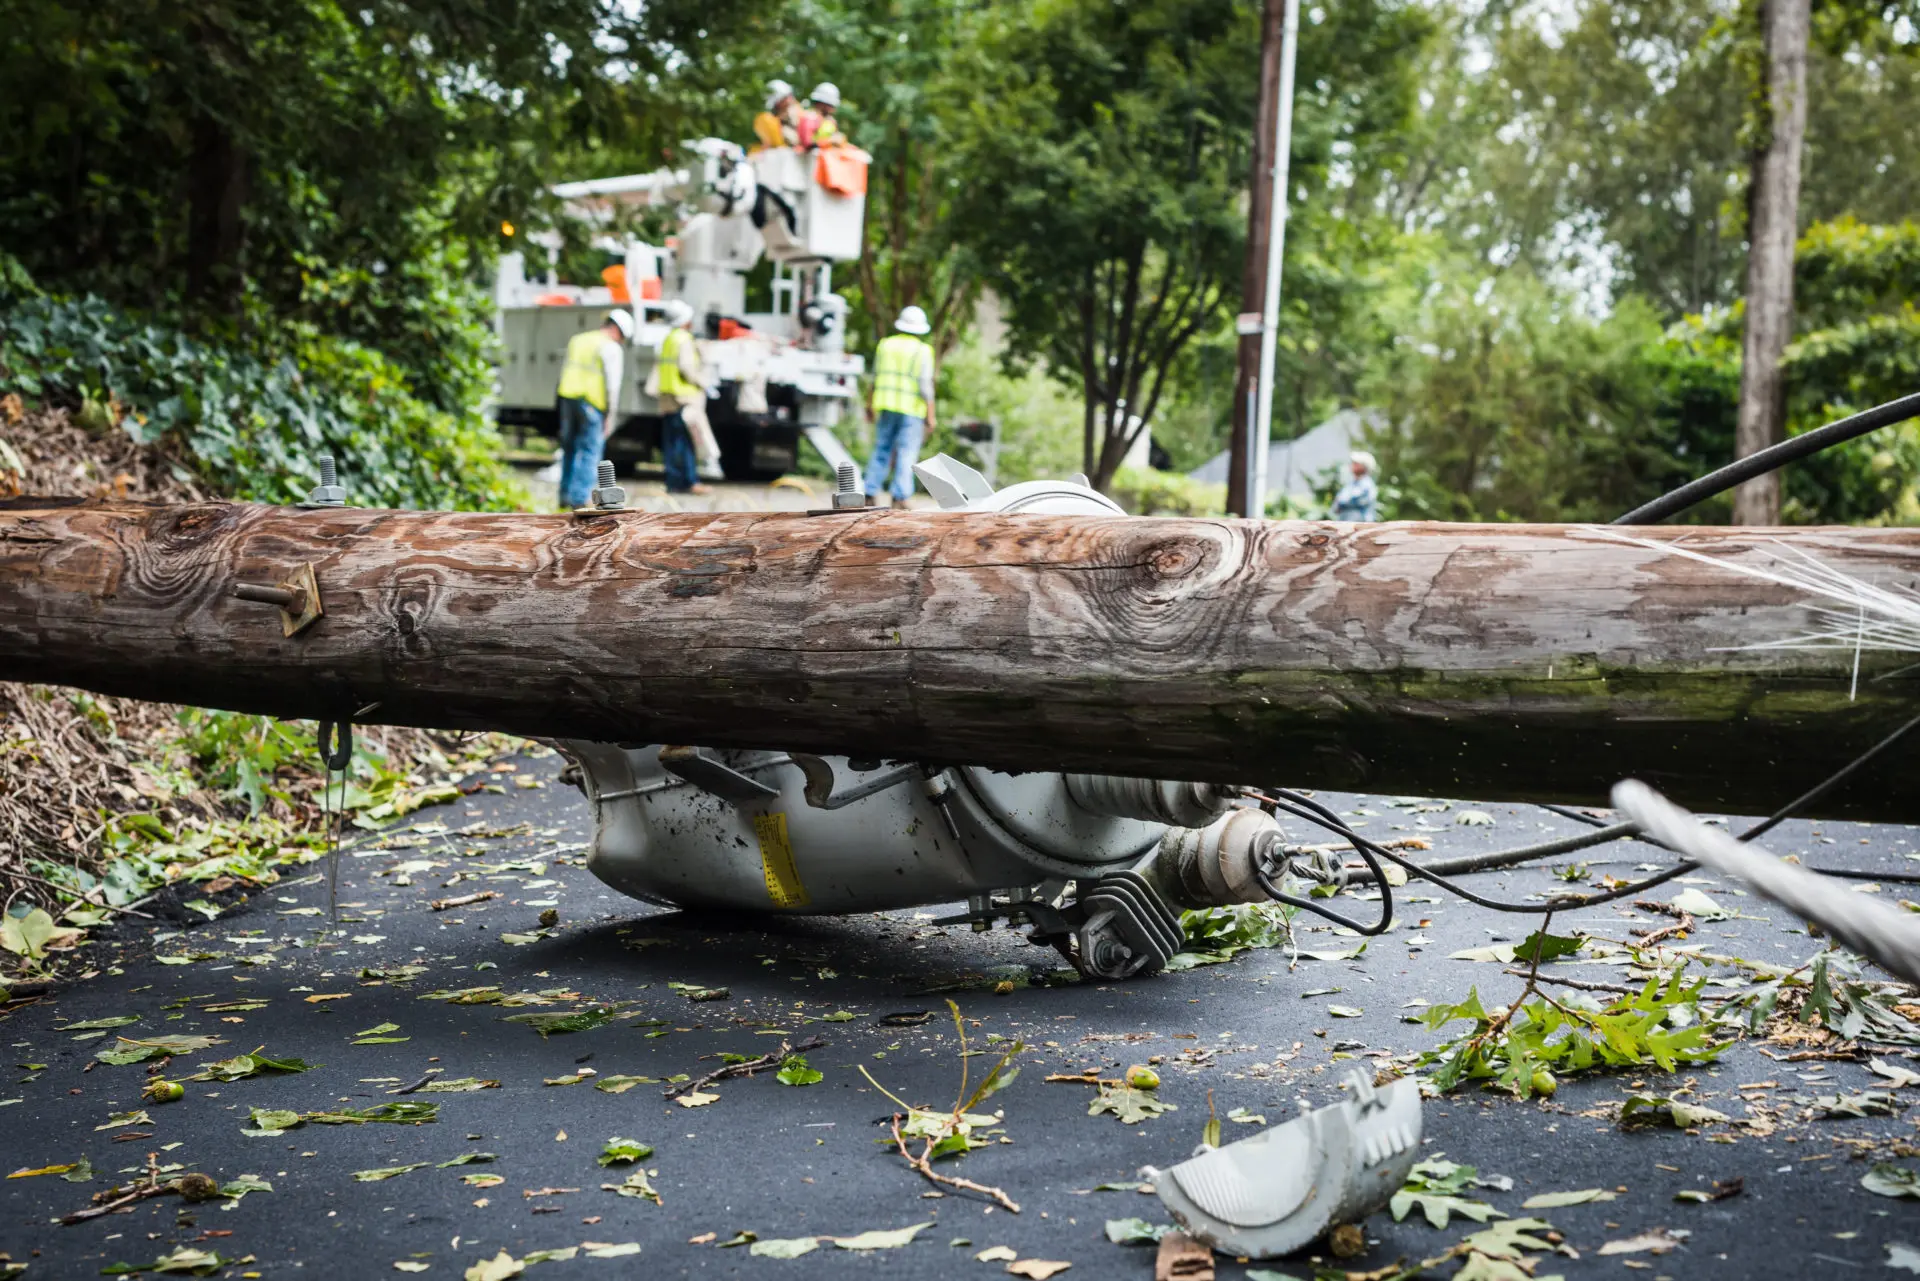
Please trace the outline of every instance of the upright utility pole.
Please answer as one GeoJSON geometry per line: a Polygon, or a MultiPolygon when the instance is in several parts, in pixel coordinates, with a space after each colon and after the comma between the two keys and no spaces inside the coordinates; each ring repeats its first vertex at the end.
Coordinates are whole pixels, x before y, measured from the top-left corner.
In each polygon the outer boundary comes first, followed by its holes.
{"type": "Polygon", "coordinates": [[[1255,428],[1251,436],[1252,472],[1248,497],[1249,515],[1256,518],[1264,516],[1274,387],[1275,361],[1286,222],[1295,66],[1298,42],[1299,0],[1292,0],[1287,6],[1282,38],[1281,68],[1276,115],[1276,132],[1269,212],[1268,244],[1258,378],[1255,395],[1255,428]]]}
{"type": "Polygon", "coordinates": [[[1289,0],[1264,0],[1261,37],[1261,67],[1249,190],[1248,239],[1244,273],[1230,444],[1228,509],[1233,515],[1248,515],[1247,490],[1252,479],[1250,445],[1257,415],[1254,411],[1258,377],[1260,323],[1264,314],[1266,267],[1281,64],[1282,31],[1289,0]]]}
{"type": "MultiPolygon", "coordinates": [[[[1749,198],[1749,248],[1741,386],[1735,445],[1736,457],[1746,457],[1782,440],[1784,435],[1785,397],[1780,362],[1793,327],[1793,279],[1801,160],[1807,113],[1806,68],[1810,23],[1810,0],[1765,0],[1762,13],[1767,66],[1767,134],[1753,157],[1749,198]]],[[[1745,482],[1735,491],[1734,522],[1745,525],[1776,525],[1780,519],[1779,473],[1775,471],[1745,482]]]]}

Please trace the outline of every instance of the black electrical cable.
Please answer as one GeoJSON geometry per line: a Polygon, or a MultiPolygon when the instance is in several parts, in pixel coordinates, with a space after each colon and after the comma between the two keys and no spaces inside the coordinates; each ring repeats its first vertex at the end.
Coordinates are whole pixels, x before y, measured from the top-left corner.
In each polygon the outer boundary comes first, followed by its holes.
{"type": "Polygon", "coordinates": [[[1273,882],[1264,859],[1255,858],[1253,871],[1264,892],[1273,900],[1308,911],[1365,937],[1373,937],[1384,933],[1392,925],[1393,907],[1391,888],[1377,860],[1369,850],[1356,843],[1355,847],[1380,885],[1382,897],[1380,917],[1374,925],[1366,926],[1316,903],[1287,893],[1273,882]]]}
{"type": "Polygon", "coordinates": [[[1640,525],[1656,523],[1743,482],[1830,447],[1920,415],[1920,392],[1916,392],[1797,436],[1746,457],[1688,483],[1612,521],[1617,525],[1640,525]]]}
{"type": "MultiPolygon", "coordinates": [[[[1542,904],[1517,904],[1486,898],[1453,883],[1444,874],[1436,874],[1354,832],[1333,811],[1307,797],[1285,789],[1274,789],[1271,794],[1259,797],[1300,818],[1349,839],[1373,872],[1383,892],[1382,921],[1370,934],[1384,933],[1391,919],[1390,889],[1372,854],[1402,867],[1408,874],[1430,882],[1467,901],[1494,911],[1537,915],[1596,906],[1647,891],[1699,867],[1688,859],[1649,878],[1597,894],[1559,897],[1542,904]]],[[[1802,807],[1817,802],[1920,724],[1920,715],[1910,719],[1852,761],[1745,832],[1737,839],[1750,841],[1772,829],[1802,807]]],[[[1333,914],[1297,900],[1290,900],[1331,919],[1333,914]]],[[[1262,874],[1262,885],[1270,894],[1274,891],[1262,874]]]]}

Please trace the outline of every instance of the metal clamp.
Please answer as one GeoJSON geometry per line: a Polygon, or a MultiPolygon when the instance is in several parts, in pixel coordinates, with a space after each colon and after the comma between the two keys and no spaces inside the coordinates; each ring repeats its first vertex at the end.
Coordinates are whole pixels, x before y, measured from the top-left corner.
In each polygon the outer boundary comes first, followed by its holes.
{"type": "Polygon", "coordinates": [[[296,635],[324,615],[324,608],[312,565],[305,564],[283,581],[273,586],[248,583],[234,583],[230,595],[241,600],[272,605],[280,610],[284,637],[296,635]]]}

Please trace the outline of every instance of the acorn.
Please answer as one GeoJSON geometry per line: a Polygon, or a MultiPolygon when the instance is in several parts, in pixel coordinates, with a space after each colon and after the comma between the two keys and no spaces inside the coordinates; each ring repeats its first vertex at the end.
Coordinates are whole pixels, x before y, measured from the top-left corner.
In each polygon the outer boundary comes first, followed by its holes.
{"type": "Polygon", "coordinates": [[[194,1172],[183,1175],[174,1183],[175,1188],[184,1199],[190,1202],[202,1202],[213,1199],[220,1195],[219,1185],[214,1179],[203,1173],[194,1172]]]}
{"type": "Polygon", "coordinates": [[[1126,1084],[1132,1088],[1140,1090],[1155,1090],[1161,1085],[1160,1075],[1150,1067],[1143,1065],[1133,1065],[1128,1068],[1125,1075],[1126,1084]]]}
{"type": "Polygon", "coordinates": [[[558,924],[559,916],[557,909],[547,908],[542,911],[538,919],[541,927],[546,928],[552,928],[558,924]]]}
{"type": "Polygon", "coordinates": [[[1556,1077],[1547,1069],[1543,1067],[1535,1070],[1532,1075],[1530,1084],[1533,1093],[1542,1097],[1551,1097],[1556,1093],[1558,1083],[1556,1077]]]}
{"type": "Polygon", "coordinates": [[[1364,1233],[1357,1224],[1343,1224],[1333,1229],[1327,1238],[1330,1251],[1336,1258],[1345,1259],[1357,1257],[1366,1251],[1366,1243],[1364,1233]]]}
{"type": "Polygon", "coordinates": [[[176,1101],[184,1096],[184,1085],[161,1078],[154,1078],[146,1083],[142,1090],[142,1096],[145,1101],[153,1103],[166,1103],[176,1101]]]}

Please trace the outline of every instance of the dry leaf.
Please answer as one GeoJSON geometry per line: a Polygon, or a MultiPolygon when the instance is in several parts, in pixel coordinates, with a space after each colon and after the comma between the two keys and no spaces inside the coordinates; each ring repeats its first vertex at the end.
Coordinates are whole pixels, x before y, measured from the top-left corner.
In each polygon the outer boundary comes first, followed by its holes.
{"type": "Polygon", "coordinates": [[[988,1248],[979,1252],[974,1257],[980,1262],[1012,1261],[1018,1258],[1017,1252],[1009,1247],[1001,1245],[988,1248]]]}
{"type": "Polygon", "coordinates": [[[716,1094],[697,1091],[693,1091],[676,1097],[676,1101],[681,1107],[691,1108],[709,1105],[719,1100],[720,1096],[716,1094]]]}
{"type": "Polygon", "coordinates": [[[1031,1281],[1043,1281],[1072,1267],[1071,1262],[1027,1259],[1008,1264],[1005,1270],[1008,1274],[1027,1278],[1031,1281]]]}

